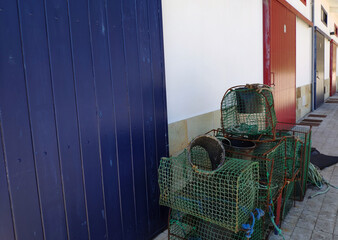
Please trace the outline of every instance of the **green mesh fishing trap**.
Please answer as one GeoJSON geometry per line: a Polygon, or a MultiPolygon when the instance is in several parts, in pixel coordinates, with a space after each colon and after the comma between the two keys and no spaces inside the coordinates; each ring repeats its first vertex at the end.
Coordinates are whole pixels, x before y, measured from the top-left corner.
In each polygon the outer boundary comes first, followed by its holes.
{"type": "MultiPolygon", "coordinates": [[[[287,161],[286,154],[287,148],[286,137],[284,137],[279,139],[271,140],[268,138],[261,141],[255,141],[255,148],[249,152],[244,152],[237,148],[225,147],[226,155],[234,158],[250,160],[259,164],[259,180],[260,184],[259,191],[259,207],[265,210],[267,206],[270,199],[274,200],[280,190],[284,185],[286,174],[286,169],[287,161]]],[[[220,131],[212,131],[222,142],[228,141],[224,137],[216,133],[220,131]]],[[[251,142],[251,140],[243,139],[242,137],[241,141],[251,142]]],[[[226,138],[231,141],[231,137],[226,138]]]]}
{"type": "Polygon", "coordinates": [[[231,88],[225,93],[221,103],[221,122],[223,133],[228,135],[243,136],[256,136],[262,134],[270,134],[274,133],[277,120],[274,108],[274,103],[271,88],[265,85],[257,84],[253,84],[251,85],[239,86],[231,88]]]}
{"type": "Polygon", "coordinates": [[[296,124],[278,123],[276,133],[277,137],[292,136],[296,139],[301,143],[300,152],[295,154],[296,158],[298,155],[299,161],[299,179],[295,183],[295,197],[299,200],[303,200],[306,192],[307,186],[308,172],[311,153],[311,135],[312,133],[311,126],[305,126],[296,124]]]}
{"type": "Polygon", "coordinates": [[[284,139],[265,142],[261,142],[253,154],[260,157],[271,161],[260,161],[260,171],[261,177],[260,181],[262,182],[260,192],[260,197],[261,202],[268,201],[271,199],[274,200],[276,197],[280,189],[284,186],[286,173],[286,151],[285,153],[286,145],[286,138],[282,138],[284,139]],[[266,180],[264,178],[266,174],[266,180]]]}
{"type": "Polygon", "coordinates": [[[292,207],[294,202],[293,197],[295,182],[294,180],[288,180],[283,190],[283,200],[282,204],[283,204],[281,211],[282,211],[281,214],[282,220],[284,220],[286,216],[292,207]]]}
{"type": "Polygon", "coordinates": [[[176,157],[166,158],[162,158],[160,163],[159,170],[160,204],[178,210],[223,227],[228,230],[235,232],[239,231],[242,224],[247,222],[251,211],[257,207],[259,174],[258,163],[241,159],[225,158],[224,163],[218,160],[218,155],[213,155],[200,145],[192,143],[190,150],[190,155],[186,149],[176,157]],[[214,164],[215,158],[220,164],[214,164]]]}
{"type": "Polygon", "coordinates": [[[287,176],[285,176],[289,179],[293,179],[295,175],[301,167],[302,162],[303,160],[304,148],[303,146],[304,144],[298,137],[294,136],[287,136],[286,139],[286,151],[287,171],[287,176]]]}
{"type": "MultiPolygon", "coordinates": [[[[188,214],[175,210],[171,210],[169,219],[168,234],[170,240],[247,240],[246,232],[242,230],[236,233],[230,231],[220,226],[188,214]]],[[[265,239],[265,233],[263,225],[263,217],[261,219],[255,222],[254,229],[253,233],[250,239],[253,240],[261,240],[265,239]]]]}

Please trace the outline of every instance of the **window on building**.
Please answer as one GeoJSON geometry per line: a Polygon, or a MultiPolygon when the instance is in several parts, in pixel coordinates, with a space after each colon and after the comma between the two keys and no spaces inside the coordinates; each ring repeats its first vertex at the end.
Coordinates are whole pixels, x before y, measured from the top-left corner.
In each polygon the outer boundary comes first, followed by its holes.
{"type": "Polygon", "coordinates": [[[301,0],[301,1],[305,6],[306,4],[306,0],[301,0]]]}
{"type": "Polygon", "coordinates": [[[328,17],[327,14],[326,10],[322,7],[324,6],[321,6],[321,20],[323,23],[324,24],[327,26],[328,17]]]}

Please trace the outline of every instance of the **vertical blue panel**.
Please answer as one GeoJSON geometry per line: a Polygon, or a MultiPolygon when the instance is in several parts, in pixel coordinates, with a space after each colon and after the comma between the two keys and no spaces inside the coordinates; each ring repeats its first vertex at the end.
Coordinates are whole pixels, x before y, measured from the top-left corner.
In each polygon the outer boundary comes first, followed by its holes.
{"type": "MultiPolygon", "coordinates": [[[[152,78],[153,80],[154,111],[155,117],[156,141],[157,151],[156,160],[159,161],[160,157],[167,156],[168,152],[168,148],[167,146],[168,142],[166,132],[167,134],[166,97],[165,92],[164,69],[163,49],[162,42],[162,30],[161,9],[160,0],[150,0],[148,9],[149,15],[149,27],[151,47],[152,78]]],[[[166,208],[159,208],[161,221],[158,221],[158,225],[155,228],[158,229],[163,227],[163,223],[167,217],[166,208]]],[[[157,197],[159,194],[159,190],[156,184],[157,197]]],[[[157,179],[157,173],[156,171],[153,178],[157,179]]],[[[158,167],[158,161],[155,166],[158,167]]]]}
{"type": "Polygon", "coordinates": [[[96,111],[96,101],[92,61],[91,50],[91,41],[89,29],[88,6],[87,0],[74,0],[69,2],[69,9],[71,29],[72,47],[73,56],[74,76],[78,108],[78,115],[80,130],[80,141],[82,153],[86,191],[86,196],[90,236],[94,239],[104,239],[106,234],[106,230],[103,197],[103,191],[101,173],[101,163],[99,151],[98,132],[98,125],[96,111]]]}
{"type": "Polygon", "coordinates": [[[155,125],[154,108],[153,87],[151,63],[150,37],[149,32],[148,1],[137,1],[137,19],[138,25],[139,49],[140,79],[142,83],[143,110],[144,132],[145,152],[146,150],[145,159],[147,177],[148,209],[148,230],[152,233],[157,230],[156,226],[159,221],[158,210],[158,199],[151,196],[156,196],[157,180],[156,172],[157,168],[156,143],[155,136],[155,125]]]}
{"type": "Polygon", "coordinates": [[[97,95],[97,99],[99,119],[99,126],[100,134],[99,139],[101,147],[102,164],[103,172],[106,213],[108,233],[107,238],[113,240],[118,239],[122,239],[122,231],[120,204],[118,169],[117,170],[118,165],[116,152],[115,112],[114,112],[112,79],[111,74],[111,64],[109,52],[108,29],[107,22],[106,5],[104,0],[91,0],[89,5],[90,15],[90,21],[92,40],[93,63],[95,76],[95,82],[97,95]]]}
{"type": "Polygon", "coordinates": [[[102,0],[25,0],[10,1],[0,2],[0,28],[3,33],[0,38],[0,119],[1,123],[0,176],[1,211],[0,220],[0,239],[115,239],[149,239],[166,225],[166,216],[158,204],[157,168],[160,157],[167,155],[167,131],[160,0],[118,0],[114,1],[102,0]]]}
{"type": "Polygon", "coordinates": [[[14,228],[13,221],[9,191],[7,173],[6,169],[7,165],[6,163],[2,139],[1,114],[1,110],[0,112],[0,197],[0,210],[1,214],[0,221],[0,234],[1,238],[8,240],[14,240],[15,238],[14,228]]]}
{"type": "Polygon", "coordinates": [[[144,133],[142,87],[140,75],[138,48],[138,37],[135,0],[123,0],[122,5],[124,37],[125,51],[126,60],[125,58],[127,76],[130,120],[131,138],[133,173],[136,214],[136,220],[138,236],[145,236],[148,230],[147,197],[146,179],[145,170],[144,133]]]}
{"type": "Polygon", "coordinates": [[[24,68],[22,58],[20,28],[16,1],[1,1],[0,24],[1,35],[0,40],[0,98],[1,122],[3,130],[3,138],[5,149],[5,155],[8,165],[8,175],[12,197],[12,202],[15,226],[17,232],[16,239],[43,239],[43,235],[40,212],[39,199],[36,182],[36,174],[35,163],[33,158],[29,119],[24,72],[24,68]]]}
{"type": "Polygon", "coordinates": [[[50,239],[65,239],[67,236],[64,207],[59,164],[55,124],[53,101],[51,93],[51,84],[46,30],[43,1],[25,0],[19,2],[19,9],[22,32],[22,46],[26,71],[26,75],[28,102],[30,112],[31,128],[33,143],[34,154],[36,163],[38,184],[40,192],[41,209],[45,234],[45,238],[50,239]]]}
{"type": "Polygon", "coordinates": [[[113,81],[113,94],[115,106],[116,122],[117,151],[118,157],[119,176],[121,205],[121,214],[123,230],[123,239],[133,239],[136,234],[135,210],[133,190],[133,174],[131,152],[130,127],[129,104],[125,61],[125,50],[122,17],[122,9],[121,0],[113,2],[108,2],[107,8],[108,12],[108,16],[110,47],[113,81]]]}
{"type": "Polygon", "coordinates": [[[82,176],[82,165],[81,161],[77,119],[77,110],[75,100],[75,92],[73,79],[72,58],[70,43],[67,0],[54,0],[52,1],[46,1],[46,9],[47,25],[50,53],[51,72],[55,105],[57,132],[58,130],[59,153],[61,160],[62,172],[62,176],[64,184],[64,200],[66,208],[66,214],[69,233],[69,239],[88,239],[88,233],[82,176]]]}

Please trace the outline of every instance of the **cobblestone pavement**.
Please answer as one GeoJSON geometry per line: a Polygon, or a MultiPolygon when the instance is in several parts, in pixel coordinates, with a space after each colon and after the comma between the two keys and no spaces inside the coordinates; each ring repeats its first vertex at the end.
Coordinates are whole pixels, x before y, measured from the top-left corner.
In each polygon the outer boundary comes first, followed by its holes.
{"type": "MultiPolygon", "coordinates": [[[[282,229],[285,240],[338,240],[338,218],[337,214],[338,210],[338,190],[332,188],[329,192],[324,195],[322,195],[309,199],[307,198],[318,191],[314,189],[308,189],[303,202],[296,202],[294,207],[292,208],[282,224],[281,230],[282,229]]],[[[317,127],[313,127],[312,132],[312,147],[314,147],[322,153],[327,155],[338,156],[338,103],[326,103],[312,113],[317,114],[324,114],[328,117],[323,118],[323,122],[317,127]]],[[[322,170],[323,177],[334,185],[338,186],[338,164],[322,170]]],[[[154,240],[163,240],[168,239],[167,230],[156,237],[154,240]]],[[[275,240],[284,239],[280,236],[271,234],[269,238],[271,240],[275,240]]],[[[338,94],[333,97],[338,98],[338,94]]]]}

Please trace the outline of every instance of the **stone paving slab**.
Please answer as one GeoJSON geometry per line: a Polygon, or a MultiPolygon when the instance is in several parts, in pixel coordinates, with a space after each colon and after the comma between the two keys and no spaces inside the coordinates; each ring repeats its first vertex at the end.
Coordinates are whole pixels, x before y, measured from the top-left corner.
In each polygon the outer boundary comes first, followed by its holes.
{"type": "MultiPolygon", "coordinates": [[[[319,240],[323,239],[338,240],[338,219],[337,215],[338,211],[338,190],[332,188],[329,192],[323,195],[310,199],[307,198],[319,190],[309,189],[303,202],[296,202],[296,207],[292,208],[285,220],[287,221],[289,215],[294,216],[299,215],[294,213],[296,208],[301,213],[294,224],[295,220],[287,224],[288,229],[284,229],[282,224],[282,230],[294,229],[292,233],[286,232],[284,233],[285,239],[296,240],[319,240]]],[[[320,126],[312,128],[312,147],[314,147],[323,154],[338,156],[338,104],[332,104],[326,103],[313,113],[320,114],[327,114],[320,126]]],[[[322,170],[322,175],[331,183],[338,186],[338,164],[322,170]]],[[[282,236],[270,235],[270,240],[282,240],[282,236]]]]}
{"type": "MultiPolygon", "coordinates": [[[[338,190],[331,188],[331,190],[327,193],[314,198],[308,199],[308,197],[319,191],[315,189],[308,189],[304,201],[295,203],[295,207],[292,208],[282,224],[281,228],[283,232],[285,240],[338,240],[338,190]]],[[[323,122],[317,127],[312,127],[312,147],[314,147],[322,153],[327,155],[338,156],[338,104],[325,103],[317,110],[311,113],[320,114],[326,114],[327,118],[322,118],[323,122]]],[[[338,164],[322,170],[323,176],[331,183],[338,186],[338,164]]],[[[163,240],[168,239],[167,230],[155,238],[154,240],[163,240]]],[[[271,234],[268,240],[284,240],[281,236],[271,234]]]]}

